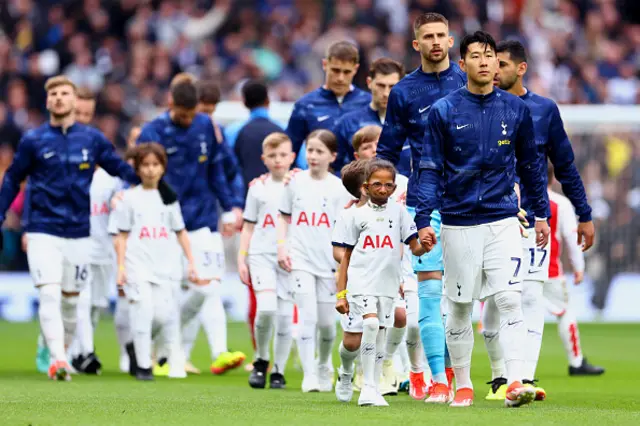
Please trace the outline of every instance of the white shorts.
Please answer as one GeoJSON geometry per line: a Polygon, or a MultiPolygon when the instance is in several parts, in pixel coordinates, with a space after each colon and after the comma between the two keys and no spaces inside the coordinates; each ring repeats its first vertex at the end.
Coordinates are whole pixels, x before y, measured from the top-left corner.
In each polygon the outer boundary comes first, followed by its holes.
{"type": "Polygon", "coordinates": [[[89,281],[91,272],[89,267],[91,242],[89,237],[76,239],[64,238],[42,233],[27,233],[27,255],[30,273],[36,286],[47,284],[61,284],[62,291],[72,293],[81,291],[89,281]]]}
{"type": "MultiPolygon", "coordinates": [[[[196,269],[199,279],[212,280],[221,280],[225,273],[225,259],[223,242],[220,233],[212,233],[209,228],[202,228],[188,233],[190,241],[196,269]]],[[[187,280],[187,263],[186,258],[183,258],[184,270],[183,280],[187,280]]]]}
{"type": "Polygon", "coordinates": [[[299,270],[293,270],[289,275],[290,287],[292,294],[302,296],[315,294],[317,304],[318,303],[335,303],[336,291],[336,281],[334,277],[323,277],[317,276],[305,271],[299,270]]]}
{"type": "Polygon", "coordinates": [[[404,251],[401,265],[403,285],[404,291],[412,291],[417,292],[417,276],[413,269],[412,260],[412,254],[408,246],[404,245],[404,251]]]}
{"type": "Polygon", "coordinates": [[[362,321],[363,316],[370,314],[374,314],[378,317],[381,327],[392,327],[395,321],[395,298],[380,296],[372,296],[354,295],[349,302],[350,313],[351,312],[362,321]]]}
{"type": "Polygon", "coordinates": [[[545,282],[548,280],[548,275],[550,259],[550,248],[549,241],[544,248],[538,248],[536,244],[536,238],[535,229],[532,228],[528,230],[528,238],[521,238],[523,248],[522,263],[522,280],[545,282]]]}
{"type": "Polygon", "coordinates": [[[569,303],[569,294],[566,281],[564,277],[550,278],[544,285],[543,292],[546,307],[554,316],[562,316],[565,312],[569,303]]]}
{"type": "Polygon", "coordinates": [[[408,319],[411,315],[415,315],[416,319],[418,318],[419,308],[419,302],[418,293],[415,291],[405,291],[404,295],[406,314],[408,319]]]}
{"type": "Polygon", "coordinates": [[[248,256],[248,263],[253,289],[256,292],[272,291],[277,293],[278,298],[289,301],[293,301],[293,295],[290,287],[289,274],[278,265],[276,254],[258,254],[248,256]]]}
{"type": "Polygon", "coordinates": [[[522,291],[521,269],[525,266],[522,261],[522,246],[518,220],[514,217],[490,223],[471,227],[456,227],[443,225],[442,235],[444,267],[446,273],[444,282],[446,295],[450,300],[460,303],[470,303],[474,300],[482,300],[502,291],[522,291]]]}
{"type": "Polygon", "coordinates": [[[103,308],[107,308],[109,305],[109,298],[111,290],[115,283],[115,266],[111,264],[90,264],[91,272],[91,302],[92,306],[103,308]]]}
{"type": "MultiPolygon", "coordinates": [[[[352,296],[348,295],[347,299],[350,306],[350,310],[349,314],[340,315],[340,320],[343,331],[351,333],[363,333],[363,319],[362,315],[358,315],[354,309],[354,306],[359,302],[355,298],[358,296],[352,296]]],[[[393,327],[395,320],[395,309],[406,309],[406,301],[399,296],[396,298],[383,298],[386,299],[392,299],[392,315],[388,318],[386,318],[386,313],[384,317],[378,316],[378,318],[383,318],[381,325],[385,327],[393,327]]],[[[375,311],[370,313],[376,313],[375,311]]]]}

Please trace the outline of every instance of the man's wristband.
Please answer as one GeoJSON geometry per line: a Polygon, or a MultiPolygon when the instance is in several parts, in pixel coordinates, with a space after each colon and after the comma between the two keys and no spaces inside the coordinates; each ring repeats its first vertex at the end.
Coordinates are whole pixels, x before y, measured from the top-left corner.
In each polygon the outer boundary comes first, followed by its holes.
{"type": "Polygon", "coordinates": [[[345,299],[348,292],[346,289],[341,291],[336,294],[336,300],[345,299]]]}

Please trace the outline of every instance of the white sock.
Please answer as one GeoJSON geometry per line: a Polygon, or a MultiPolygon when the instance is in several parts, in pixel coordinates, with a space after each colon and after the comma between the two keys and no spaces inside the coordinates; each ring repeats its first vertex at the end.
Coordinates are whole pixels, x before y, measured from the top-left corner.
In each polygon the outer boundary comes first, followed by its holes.
{"type": "Polygon", "coordinates": [[[406,347],[409,359],[411,372],[415,373],[419,373],[424,371],[423,361],[424,357],[424,353],[421,342],[419,326],[407,325],[406,347]]]}
{"type": "Polygon", "coordinates": [[[313,292],[312,294],[294,294],[295,301],[298,311],[298,335],[296,339],[296,343],[303,370],[305,375],[317,375],[317,365],[315,361],[317,322],[318,315],[317,308],[316,297],[313,292]]]}
{"type": "Polygon", "coordinates": [[[339,352],[341,360],[341,364],[342,372],[346,374],[353,374],[353,370],[354,362],[358,355],[360,351],[359,349],[354,351],[350,351],[344,347],[343,342],[341,342],[339,348],[339,352]]]}
{"type": "Polygon", "coordinates": [[[114,318],[115,325],[118,343],[121,349],[121,354],[126,354],[125,345],[132,340],[130,328],[129,308],[130,304],[125,297],[118,297],[116,303],[114,318]]]}
{"type": "Polygon", "coordinates": [[[336,336],[336,324],[335,303],[318,303],[318,365],[327,365],[333,370],[332,357],[333,346],[336,336]]]}
{"type": "Polygon", "coordinates": [[[534,380],[534,379],[541,348],[542,339],[544,328],[544,313],[546,309],[543,296],[543,283],[538,281],[532,281],[526,280],[523,282],[522,303],[522,309],[527,331],[525,345],[526,345],[525,356],[525,361],[522,379],[534,380]]]}
{"type": "Polygon", "coordinates": [[[61,312],[61,286],[57,284],[47,284],[38,287],[39,293],[39,317],[41,329],[43,335],[50,352],[51,359],[55,361],[66,361],[66,356],[64,344],[64,330],[61,312]]]}
{"type": "Polygon", "coordinates": [[[384,358],[385,360],[385,353],[387,338],[387,328],[383,328],[379,329],[376,338],[376,355],[374,371],[374,381],[377,388],[380,385],[382,373],[384,358]]]}
{"type": "Polygon", "coordinates": [[[278,311],[276,317],[275,335],[273,348],[274,350],[274,361],[272,371],[277,373],[284,374],[291,349],[293,338],[292,333],[293,311],[293,302],[278,299],[278,311]]]}
{"type": "Polygon", "coordinates": [[[559,316],[558,328],[558,332],[563,344],[570,365],[576,368],[582,366],[583,358],[577,321],[569,306],[567,307],[562,316],[559,316]]]}
{"type": "Polygon", "coordinates": [[[87,355],[93,352],[93,326],[91,320],[91,299],[90,286],[86,286],[86,288],[82,290],[78,298],[77,309],[77,316],[76,337],[78,344],[77,355],[87,355]]]}
{"type": "Polygon", "coordinates": [[[201,316],[196,316],[182,326],[181,330],[181,334],[183,351],[185,355],[186,359],[190,359],[194,344],[197,338],[198,333],[200,329],[201,321],[201,316]]]}
{"type": "Polygon", "coordinates": [[[386,345],[385,360],[391,360],[395,354],[400,344],[403,342],[406,329],[406,327],[398,328],[392,327],[388,329],[386,345]]]}
{"type": "Polygon", "coordinates": [[[183,327],[195,317],[198,315],[201,310],[207,296],[211,293],[212,289],[211,283],[201,286],[189,284],[189,288],[184,293],[180,308],[180,316],[181,326],[183,327]]]}
{"type": "Polygon", "coordinates": [[[375,317],[370,317],[363,320],[363,332],[360,351],[361,355],[361,363],[363,371],[364,385],[374,387],[376,386],[375,375],[376,353],[376,342],[379,329],[379,320],[375,317]]]}
{"type": "MultiPolygon", "coordinates": [[[[64,330],[64,339],[65,347],[69,347],[74,339],[76,331],[78,318],[77,313],[78,296],[62,296],[61,301],[61,312],[64,330]]],[[[93,336],[91,332],[91,341],[93,336]]]]}
{"type": "Polygon", "coordinates": [[[92,305],[91,307],[90,314],[91,322],[94,332],[99,322],[100,316],[103,309],[102,307],[92,305]]]}
{"type": "Polygon", "coordinates": [[[514,291],[505,291],[494,295],[495,302],[500,314],[501,319],[500,340],[502,344],[508,383],[512,383],[516,381],[522,381],[524,376],[523,373],[525,365],[525,354],[526,350],[525,345],[527,333],[527,328],[525,324],[521,306],[521,293],[514,291]]]}
{"type": "Polygon", "coordinates": [[[455,375],[457,389],[468,388],[474,389],[470,375],[471,359],[474,342],[474,336],[471,315],[473,306],[472,303],[457,303],[449,300],[449,308],[446,320],[446,330],[445,328],[446,341],[455,375]]]}
{"type": "Polygon", "coordinates": [[[394,356],[393,361],[394,369],[399,372],[406,374],[411,370],[411,365],[409,357],[406,343],[406,339],[403,339],[396,352],[394,356]]]}
{"type": "Polygon", "coordinates": [[[495,303],[493,297],[489,297],[485,302],[482,314],[483,337],[489,358],[492,372],[492,380],[501,377],[506,377],[505,370],[505,366],[502,348],[499,335],[500,325],[500,314],[495,303]]]}
{"type": "Polygon", "coordinates": [[[270,358],[270,344],[273,333],[275,317],[276,311],[264,311],[258,310],[256,314],[255,324],[254,328],[256,341],[256,354],[259,359],[268,361],[270,358]]]}
{"type": "Polygon", "coordinates": [[[145,288],[151,285],[147,283],[142,283],[139,285],[140,299],[130,304],[130,322],[136,357],[136,361],[139,368],[151,368],[152,363],[151,358],[152,334],[153,320],[153,300],[151,296],[151,288],[145,288]]]}
{"type": "Polygon", "coordinates": [[[227,320],[226,313],[219,290],[220,282],[216,281],[212,281],[211,285],[214,286],[211,293],[206,299],[200,312],[199,316],[210,348],[212,359],[214,360],[222,353],[228,352],[227,341],[227,320]]]}
{"type": "MultiPolygon", "coordinates": [[[[177,302],[173,300],[167,300],[165,304],[158,306],[154,306],[154,316],[160,323],[158,337],[156,340],[156,358],[160,358],[166,356],[169,367],[169,377],[179,378],[186,377],[185,368],[185,358],[181,343],[179,313],[179,306],[177,302]],[[165,311],[166,315],[157,315],[158,310],[165,311]]],[[[156,287],[153,289],[158,292],[167,291],[156,287]]]]}

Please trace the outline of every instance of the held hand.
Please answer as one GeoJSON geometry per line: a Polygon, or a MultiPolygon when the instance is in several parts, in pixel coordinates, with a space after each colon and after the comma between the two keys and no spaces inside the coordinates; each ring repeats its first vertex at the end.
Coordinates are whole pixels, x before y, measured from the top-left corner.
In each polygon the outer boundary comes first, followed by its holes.
{"type": "Polygon", "coordinates": [[[295,175],[301,171],[301,169],[297,168],[295,168],[286,173],[286,174],[283,180],[285,186],[288,185],[295,175]]]}
{"type": "Polygon", "coordinates": [[[236,207],[232,209],[232,211],[236,217],[236,221],[234,225],[235,229],[235,231],[240,232],[242,229],[244,219],[243,218],[243,211],[240,207],[236,207]]]}
{"type": "Polygon", "coordinates": [[[265,182],[269,175],[268,173],[265,173],[256,178],[255,178],[249,182],[248,187],[250,187],[259,182],[265,182]]]}
{"type": "Polygon", "coordinates": [[[336,310],[341,314],[348,314],[349,312],[349,306],[348,302],[346,298],[342,298],[344,299],[338,299],[336,303],[336,310]]]}
{"type": "Polygon", "coordinates": [[[253,286],[252,285],[250,276],[249,269],[245,261],[239,261],[237,266],[238,268],[238,272],[242,283],[249,287],[253,286]]]}
{"type": "Polygon", "coordinates": [[[110,206],[111,210],[115,210],[115,207],[116,209],[118,203],[123,200],[124,196],[124,191],[120,191],[116,193],[115,193],[110,202],[110,206]]]}
{"type": "Polygon", "coordinates": [[[579,223],[577,230],[577,241],[578,245],[582,245],[582,251],[585,252],[590,249],[593,245],[595,237],[595,228],[592,220],[588,222],[583,222],[579,223]]]}
{"type": "Polygon", "coordinates": [[[222,225],[221,234],[223,237],[228,238],[232,236],[233,236],[234,232],[235,223],[228,223],[222,225]]]}
{"type": "Polygon", "coordinates": [[[277,257],[278,259],[278,263],[281,268],[287,272],[291,272],[292,268],[292,262],[287,249],[284,246],[280,245],[282,246],[278,246],[278,253],[277,257]]]}
{"type": "Polygon", "coordinates": [[[437,240],[435,232],[431,226],[427,227],[419,230],[419,239],[421,244],[427,252],[430,252],[436,244],[437,240]]]}
{"type": "Polygon", "coordinates": [[[193,263],[189,263],[187,269],[188,279],[193,283],[198,283],[198,278],[197,274],[196,269],[193,263]]]}
{"type": "Polygon", "coordinates": [[[584,278],[584,272],[582,271],[575,271],[574,274],[574,285],[579,285],[583,282],[584,278]]]}
{"type": "Polygon", "coordinates": [[[546,220],[536,220],[535,228],[536,236],[536,243],[537,247],[542,248],[546,246],[548,242],[550,230],[548,224],[546,220]]]}

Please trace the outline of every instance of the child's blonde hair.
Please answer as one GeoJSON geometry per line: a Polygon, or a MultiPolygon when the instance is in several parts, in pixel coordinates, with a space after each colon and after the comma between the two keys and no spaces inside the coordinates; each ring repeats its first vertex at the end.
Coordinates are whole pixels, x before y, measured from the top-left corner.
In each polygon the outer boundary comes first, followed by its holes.
{"type": "Polygon", "coordinates": [[[355,153],[357,152],[363,144],[367,143],[376,142],[379,140],[382,130],[380,126],[374,125],[369,125],[360,129],[353,135],[352,140],[352,145],[355,153]]]}
{"type": "Polygon", "coordinates": [[[262,146],[262,151],[264,152],[266,148],[272,148],[274,149],[285,143],[292,143],[289,137],[285,133],[281,132],[273,132],[266,137],[263,141],[262,146]]]}

